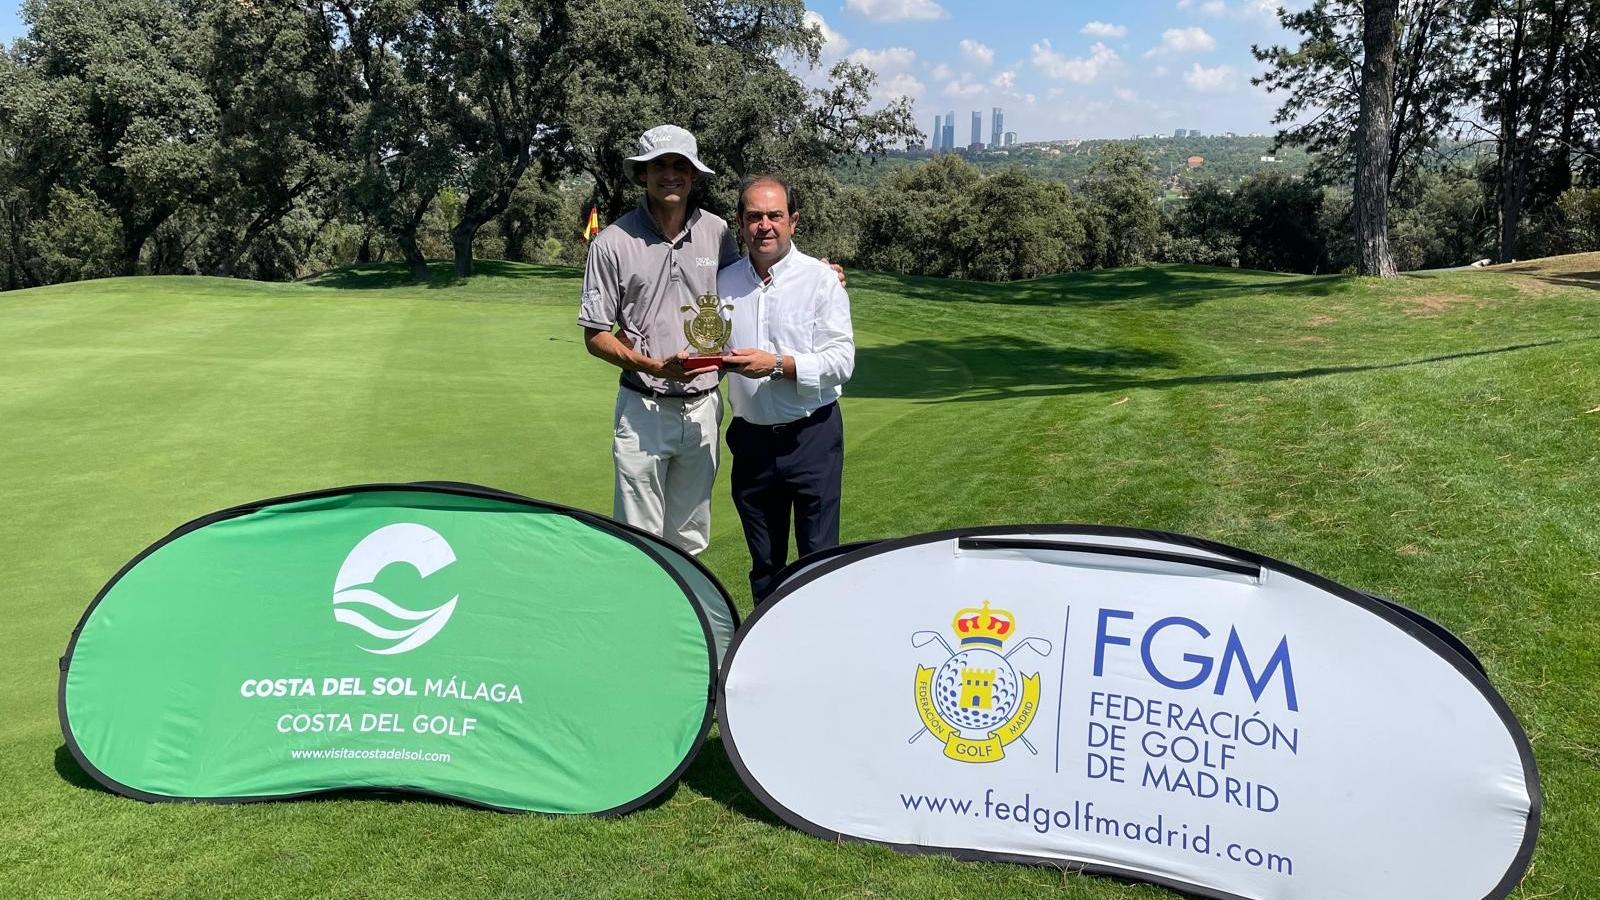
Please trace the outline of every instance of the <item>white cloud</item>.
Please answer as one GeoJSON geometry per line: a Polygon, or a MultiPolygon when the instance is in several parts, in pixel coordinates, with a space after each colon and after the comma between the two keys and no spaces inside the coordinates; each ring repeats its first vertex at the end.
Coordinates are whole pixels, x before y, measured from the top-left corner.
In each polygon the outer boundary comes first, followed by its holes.
{"type": "Polygon", "coordinates": [[[1138,98],[1136,92],[1127,88],[1118,88],[1113,92],[1119,99],[1125,102],[1135,102],[1138,98]]]}
{"type": "Polygon", "coordinates": [[[1159,78],[1163,78],[1169,74],[1169,69],[1164,65],[1157,65],[1151,72],[1152,77],[1159,78]]]}
{"type": "Polygon", "coordinates": [[[823,38],[823,45],[820,52],[821,59],[825,61],[835,60],[843,55],[849,49],[849,42],[835,30],[831,28],[821,15],[808,9],[803,16],[804,25],[817,29],[823,38]]]}
{"type": "Polygon", "coordinates": [[[913,100],[919,99],[925,89],[925,85],[914,76],[909,73],[900,73],[884,79],[881,83],[879,92],[883,97],[892,98],[902,97],[913,100]]]}
{"type": "Polygon", "coordinates": [[[1127,32],[1126,26],[1118,25],[1097,21],[1090,21],[1080,30],[1081,34],[1100,37],[1117,38],[1126,36],[1127,32]]]}
{"type": "Polygon", "coordinates": [[[1250,18],[1260,17],[1276,22],[1278,8],[1283,4],[1278,0],[1242,0],[1238,12],[1241,17],[1250,18]]]}
{"type": "Polygon", "coordinates": [[[872,69],[881,76],[891,73],[897,73],[908,69],[916,62],[916,53],[912,50],[902,47],[891,47],[880,50],[872,50],[865,48],[858,49],[849,55],[849,61],[872,69]]]}
{"type": "Polygon", "coordinates": [[[930,74],[933,79],[939,81],[946,81],[953,77],[953,72],[948,65],[942,63],[938,63],[930,70],[930,74]]]}
{"type": "Polygon", "coordinates": [[[1177,7],[1180,10],[1185,10],[1191,8],[1196,0],[1178,0],[1177,7]]]}
{"type": "Polygon", "coordinates": [[[980,66],[986,67],[992,64],[994,56],[993,49],[979,42],[964,38],[960,43],[961,52],[968,60],[980,66]]]}
{"type": "Polygon", "coordinates": [[[868,19],[879,22],[893,22],[915,20],[930,20],[947,18],[949,13],[933,0],[846,0],[845,8],[868,19]]]}
{"type": "Polygon", "coordinates": [[[984,93],[984,86],[978,83],[954,80],[945,84],[943,90],[944,94],[953,98],[966,98],[979,96],[984,93]]]}
{"type": "Polygon", "coordinates": [[[1184,80],[1193,91],[1200,93],[1215,93],[1233,90],[1235,70],[1230,66],[1223,65],[1207,68],[1196,62],[1184,76],[1184,80]]]}
{"type": "Polygon", "coordinates": [[[849,54],[848,61],[871,69],[879,77],[873,91],[874,102],[881,104],[897,97],[904,97],[915,100],[923,94],[925,85],[912,74],[917,62],[917,56],[914,50],[903,47],[891,47],[880,49],[858,48],[849,54]]]}
{"type": "Polygon", "coordinates": [[[1208,0],[1200,6],[1200,10],[1203,14],[1214,17],[1222,17],[1227,11],[1226,3],[1222,0],[1208,0]]]}
{"type": "Polygon", "coordinates": [[[1216,42],[1204,29],[1196,27],[1166,29],[1163,33],[1161,44],[1146,53],[1146,57],[1169,53],[1194,53],[1215,50],[1216,42]]]}
{"type": "Polygon", "coordinates": [[[1087,57],[1077,58],[1068,58],[1053,49],[1048,38],[1031,46],[1032,61],[1035,67],[1049,77],[1082,84],[1093,82],[1108,69],[1119,62],[1119,56],[1110,48],[1100,41],[1093,44],[1087,57]]]}
{"type": "Polygon", "coordinates": [[[1015,89],[1015,71],[1004,71],[995,76],[990,82],[993,86],[1003,92],[1013,92],[1015,89]]]}

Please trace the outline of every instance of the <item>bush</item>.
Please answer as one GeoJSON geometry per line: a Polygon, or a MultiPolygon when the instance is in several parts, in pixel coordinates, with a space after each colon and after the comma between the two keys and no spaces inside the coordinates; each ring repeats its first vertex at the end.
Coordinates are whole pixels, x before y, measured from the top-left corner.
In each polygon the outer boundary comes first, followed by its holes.
{"type": "Polygon", "coordinates": [[[108,206],[88,194],[58,188],[51,192],[48,213],[30,228],[28,243],[32,251],[25,262],[37,283],[44,284],[104,277],[121,274],[121,226],[108,206]]]}
{"type": "Polygon", "coordinates": [[[1562,236],[1564,243],[1564,252],[1583,252],[1600,250],[1600,188],[1572,188],[1562,193],[1558,199],[1557,206],[1562,226],[1562,236]]]}

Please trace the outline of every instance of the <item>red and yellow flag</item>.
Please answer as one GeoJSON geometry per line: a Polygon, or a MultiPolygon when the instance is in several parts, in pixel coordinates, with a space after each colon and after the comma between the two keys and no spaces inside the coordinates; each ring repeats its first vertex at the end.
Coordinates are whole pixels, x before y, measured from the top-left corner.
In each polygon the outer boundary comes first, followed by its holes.
{"type": "Polygon", "coordinates": [[[597,207],[592,206],[586,223],[583,229],[582,235],[585,241],[591,240],[600,230],[597,207]]]}

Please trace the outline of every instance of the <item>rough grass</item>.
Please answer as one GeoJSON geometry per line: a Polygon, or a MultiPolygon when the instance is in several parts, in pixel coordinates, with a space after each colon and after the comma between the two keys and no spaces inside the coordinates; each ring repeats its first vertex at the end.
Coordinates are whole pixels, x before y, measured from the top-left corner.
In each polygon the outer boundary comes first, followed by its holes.
{"type": "MultiPolygon", "coordinates": [[[[744,791],[714,739],[677,790],[658,807],[615,821],[494,814],[442,803],[353,799],[243,806],[145,805],[98,790],[64,752],[55,714],[56,662],[84,605],[123,561],[182,521],[230,504],[305,489],[365,481],[443,479],[480,482],[606,512],[614,372],[584,355],[575,323],[576,271],[489,263],[470,283],[409,286],[395,269],[346,270],[298,286],[178,277],[99,281],[0,295],[0,551],[6,583],[0,606],[0,878],[5,897],[659,897],[799,896],[1157,898],[1169,891],[1043,869],[901,856],[877,847],[830,845],[781,826],[744,791]]],[[[1100,522],[1183,531],[1256,549],[1415,606],[1463,635],[1529,731],[1543,778],[1546,818],[1524,897],[1600,897],[1600,472],[1600,290],[1568,271],[1449,272],[1379,281],[1165,267],[1096,272],[998,286],[854,273],[850,281],[861,352],[846,402],[845,540],[996,522],[1100,522]]],[[[718,485],[710,563],[727,584],[742,589],[746,558],[724,483],[718,485]]]]}

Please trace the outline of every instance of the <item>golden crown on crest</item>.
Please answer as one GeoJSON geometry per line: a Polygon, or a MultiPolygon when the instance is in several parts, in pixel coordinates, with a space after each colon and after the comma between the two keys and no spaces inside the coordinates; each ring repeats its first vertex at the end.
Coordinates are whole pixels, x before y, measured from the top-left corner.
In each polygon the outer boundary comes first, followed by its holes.
{"type": "Polygon", "coordinates": [[[958,611],[953,620],[952,627],[963,646],[974,645],[1000,646],[1010,637],[1015,625],[1014,615],[1008,610],[992,609],[989,601],[985,600],[980,608],[965,608],[958,611]]]}

